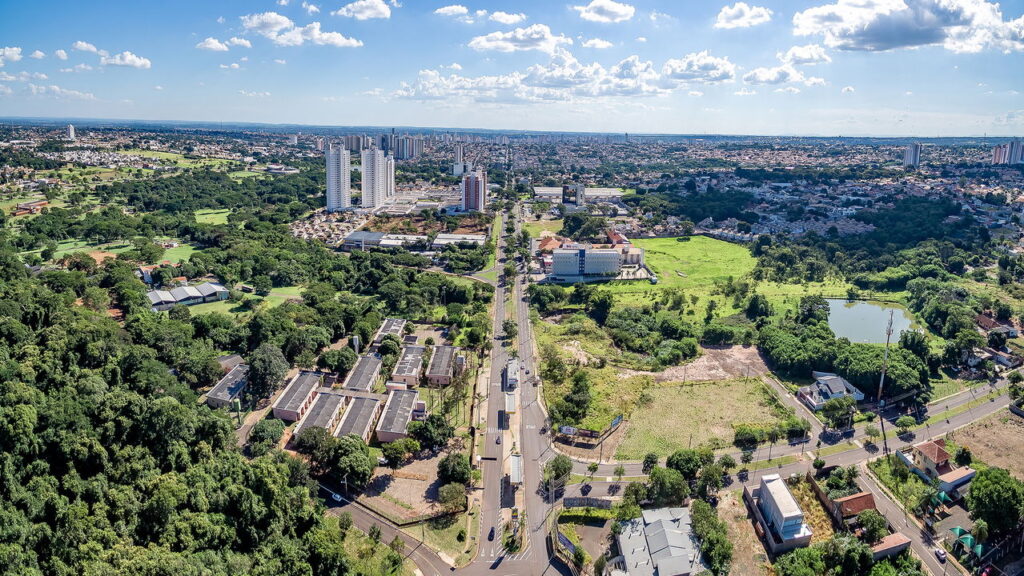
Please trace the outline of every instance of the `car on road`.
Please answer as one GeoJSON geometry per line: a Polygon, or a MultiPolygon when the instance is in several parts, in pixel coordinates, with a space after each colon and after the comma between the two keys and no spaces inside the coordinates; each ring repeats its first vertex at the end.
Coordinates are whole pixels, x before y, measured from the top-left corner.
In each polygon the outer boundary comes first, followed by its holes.
{"type": "Polygon", "coordinates": [[[332,499],[337,502],[341,502],[342,500],[342,498],[340,494],[336,493],[332,493],[332,499]]]}
{"type": "Polygon", "coordinates": [[[496,437],[496,443],[497,445],[501,445],[502,444],[502,440],[501,436],[497,436],[499,437],[496,437]]]}
{"type": "Polygon", "coordinates": [[[495,537],[495,528],[491,527],[488,534],[488,539],[489,541],[493,541],[495,537]]]}
{"type": "Polygon", "coordinates": [[[946,561],[947,555],[946,551],[943,548],[937,547],[934,550],[934,554],[939,561],[944,563],[946,561]]]}
{"type": "Polygon", "coordinates": [[[526,375],[529,375],[530,374],[530,370],[528,369],[526,369],[525,372],[526,375]]]}

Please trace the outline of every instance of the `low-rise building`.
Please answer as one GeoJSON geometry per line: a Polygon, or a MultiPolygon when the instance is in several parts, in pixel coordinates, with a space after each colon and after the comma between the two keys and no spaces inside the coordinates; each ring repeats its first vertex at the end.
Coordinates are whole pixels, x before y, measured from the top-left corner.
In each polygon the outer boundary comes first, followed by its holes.
{"type": "Polygon", "coordinates": [[[863,393],[846,380],[835,373],[811,372],[816,381],[812,385],[801,387],[798,391],[798,396],[807,406],[816,411],[820,411],[829,400],[851,396],[858,402],[863,401],[865,397],[863,393]]]}
{"type": "Polygon", "coordinates": [[[419,385],[423,368],[423,358],[426,348],[422,346],[407,346],[404,347],[391,375],[391,381],[401,382],[410,387],[415,387],[419,385]]]}
{"type": "Polygon", "coordinates": [[[774,556],[810,544],[812,533],[811,529],[804,521],[803,511],[779,474],[770,474],[762,477],[760,485],[752,491],[749,487],[744,487],[744,498],[755,517],[755,528],[769,550],[774,556]]]}
{"type": "Polygon", "coordinates": [[[218,382],[206,395],[206,404],[213,408],[226,408],[230,406],[233,401],[241,396],[248,384],[248,378],[249,366],[243,363],[236,365],[222,378],[218,382]]]}
{"type": "Polygon", "coordinates": [[[384,318],[382,324],[375,335],[373,342],[374,347],[379,346],[385,336],[391,335],[397,338],[400,343],[407,321],[401,318],[384,318]]]}
{"type": "Polygon", "coordinates": [[[343,387],[347,389],[363,391],[369,391],[377,381],[380,374],[382,363],[381,359],[374,355],[366,355],[360,357],[355,364],[346,377],[343,387]]]}
{"type": "Polygon", "coordinates": [[[435,346],[427,369],[426,376],[428,384],[435,386],[446,386],[450,384],[454,374],[456,348],[452,346],[435,346]]]}
{"type": "Polygon", "coordinates": [[[322,376],[319,372],[302,371],[293,378],[273,405],[274,416],[279,419],[294,422],[301,420],[308,410],[317,396],[321,384],[322,376]]]}
{"type": "Polygon", "coordinates": [[[346,236],[340,247],[342,250],[349,251],[356,250],[365,251],[371,248],[379,247],[385,234],[378,232],[373,232],[361,230],[357,230],[346,236]]]}
{"type": "Polygon", "coordinates": [[[617,538],[621,555],[612,559],[609,564],[613,575],[617,573],[632,576],[687,576],[707,571],[701,557],[700,542],[694,531],[689,508],[662,508],[642,511],[642,516],[622,523],[622,529],[617,538]]]}
{"type": "Polygon", "coordinates": [[[323,428],[333,435],[341,421],[347,401],[345,396],[338,394],[325,392],[318,395],[310,408],[296,426],[294,432],[295,436],[305,429],[313,427],[323,428]]]}
{"type": "Polygon", "coordinates": [[[333,435],[339,437],[350,434],[360,437],[363,441],[368,443],[371,439],[375,423],[382,407],[381,401],[375,398],[367,397],[353,397],[348,404],[340,423],[333,435]]]}
{"type": "Polygon", "coordinates": [[[404,438],[408,435],[408,425],[414,418],[416,413],[423,414],[425,407],[419,399],[418,390],[392,390],[387,401],[376,429],[377,441],[384,443],[404,438]]]}
{"type": "Polygon", "coordinates": [[[441,233],[436,235],[431,245],[431,249],[437,251],[443,249],[445,246],[453,244],[469,244],[482,245],[486,243],[487,237],[483,234],[457,234],[441,233]]]}
{"type": "Polygon", "coordinates": [[[945,439],[939,439],[923,442],[906,449],[898,451],[897,454],[909,468],[928,484],[937,481],[939,490],[954,498],[959,497],[964,489],[975,476],[976,471],[968,466],[957,466],[946,449],[945,439]]]}

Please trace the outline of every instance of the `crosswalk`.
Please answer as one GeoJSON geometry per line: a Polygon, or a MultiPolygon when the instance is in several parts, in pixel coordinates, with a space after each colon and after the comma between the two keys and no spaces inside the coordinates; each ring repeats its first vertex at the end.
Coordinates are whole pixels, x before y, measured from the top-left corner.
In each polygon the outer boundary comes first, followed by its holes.
{"type": "Polygon", "coordinates": [[[489,550],[481,550],[477,558],[477,562],[491,562],[500,556],[505,561],[514,561],[525,560],[531,557],[532,553],[532,547],[514,554],[510,555],[505,552],[503,548],[497,546],[489,550]]]}

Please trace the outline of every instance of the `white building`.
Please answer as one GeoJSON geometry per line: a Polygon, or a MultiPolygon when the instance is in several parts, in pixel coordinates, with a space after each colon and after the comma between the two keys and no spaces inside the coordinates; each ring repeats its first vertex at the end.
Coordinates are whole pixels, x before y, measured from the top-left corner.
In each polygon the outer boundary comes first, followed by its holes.
{"type": "Polygon", "coordinates": [[[913,143],[908,145],[905,150],[903,166],[908,167],[915,168],[919,166],[920,162],[922,146],[920,143],[913,143]]]}
{"type": "Polygon", "coordinates": [[[76,141],[75,127],[71,124],[70,123],[67,127],[67,140],[72,141],[76,141]]]}
{"type": "Polygon", "coordinates": [[[464,161],[464,152],[462,144],[456,144],[455,149],[455,158],[453,164],[453,170],[452,174],[455,176],[460,176],[472,170],[472,165],[464,161]]]}
{"type": "Polygon", "coordinates": [[[331,146],[326,155],[326,177],[327,181],[326,204],[327,212],[336,212],[351,208],[351,168],[350,151],[340,146],[331,146]]]}
{"type": "Polygon", "coordinates": [[[994,146],[992,153],[992,164],[996,165],[1003,164],[1011,164],[1024,163],[1024,144],[1019,140],[1015,140],[1005,144],[994,146]]]}
{"type": "Polygon", "coordinates": [[[362,167],[362,208],[374,208],[383,206],[386,201],[394,196],[395,192],[394,167],[394,160],[379,149],[367,149],[362,151],[361,155],[362,167]]]}
{"type": "Polygon", "coordinates": [[[461,199],[460,208],[464,211],[482,211],[486,208],[487,190],[487,181],[486,172],[478,170],[467,174],[463,177],[461,187],[461,199]]]}
{"type": "Polygon", "coordinates": [[[560,277],[585,276],[614,276],[619,273],[622,263],[622,255],[619,250],[608,248],[594,248],[578,245],[569,245],[571,246],[554,250],[552,254],[552,275],[560,277]]]}
{"type": "Polygon", "coordinates": [[[758,506],[764,518],[768,528],[782,541],[802,539],[811,535],[811,528],[804,523],[804,516],[798,503],[779,474],[771,474],[762,477],[760,485],[758,506]]]}

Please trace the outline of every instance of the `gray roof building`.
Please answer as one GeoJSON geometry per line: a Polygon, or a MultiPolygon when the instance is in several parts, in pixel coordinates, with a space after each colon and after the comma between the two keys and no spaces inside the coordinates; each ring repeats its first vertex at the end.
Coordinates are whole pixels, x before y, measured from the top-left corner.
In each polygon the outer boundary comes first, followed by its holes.
{"type": "Polygon", "coordinates": [[[418,400],[418,391],[412,390],[392,390],[376,429],[378,440],[382,442],[389,442],[406,436],[409,423],[412,419],[414,409],[418,400]]]}
{"type": "Polygon", "coordinates": [[[642,517],[633,519],[623,524],[623,529],[617,539],[622,556],[618,567],[624,566],[624,572],[632,576],[685,576],[706,571],[700,557],[699,542],[693,531],[689,508],[662,508],[654,510],[643,510],[642,517]]]}
{"type": "Polygon", "coordinates": [[[365,391],[370,390],[378,378],[382,364],[381,359],[373,355],[367,355],[359,358],[358,360],[346,377],[343,388],[365,391]]]}
{"type": "Polygon", "coordinates": [[[453,372],[456,348],[452,346],[434,346],[432,356],[427,371],[427,375],[428,379],[443,378],[450,378],[453,372]]]}
{"type": "Polygon", "coordinates": [[[248,382],[249,365],[242,363],[234,366],[210,391],[206,397],[206,403],[212,407],[226,407],[243,392],[248,382]]]}
{"type": "Polygon", "coordinates": [[[378,346],[386,335],[393,335],[401,342],[404,328],[408,322],[404,319],[400,318],[385,318],[374,339],[374,344],[378,346]]]}
{"type": "Polygon", "coordinates": [[[392,372],[392,380],[403,382],[409,385],[414,386],[418,384],[419,378],[422,370],[423,358],[426,348],[422,346],[405,346],[392,372]]]}
{"type": "Polygon", "coordinates": [[[294,421],[300,420],[311,402],[313,396],[318,392],[322,376],[319,372],[302,371],[290,382],[273,406],[275,417],[285,420],[294,421]]]}
{"type": "Polygon", "coordinates": [[[380,408],[380,401],[374,398],[363,397],[352,398],[334,435],[338,437],[349,434],[354,434],[360,437],[367,442],[373,429],[373,424],[380,408]]]}
{"type": "Polygon", "coordinates": [[[296,427],[294,433],[297,434],[302,430],[308,427],[317,427],[326,429],[329,433],[333,434],[341,418],[342,410],[345,406],[346,400],[345,396],[333,393],[319,393],[313,404],[296,427]]]}

